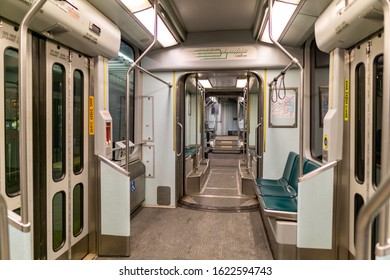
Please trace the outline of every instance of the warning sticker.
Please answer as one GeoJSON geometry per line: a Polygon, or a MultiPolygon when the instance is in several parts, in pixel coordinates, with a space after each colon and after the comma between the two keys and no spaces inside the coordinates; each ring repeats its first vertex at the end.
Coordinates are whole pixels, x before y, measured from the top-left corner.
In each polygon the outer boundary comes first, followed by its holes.
{"type": "Polygon", "coordinates": [[[88,125],[89,135],[94,135],[94,96],[89,96],[89,103],[88,118],[89,122],[88,125]]]}
{"type": "Polygon", "coordinates": [[[350,93],[349,86],[349,81],[347,78],[344,83],[344,121],[348,121],[349,119],[349,97],[350,99],[349,91],[350,93]]]}

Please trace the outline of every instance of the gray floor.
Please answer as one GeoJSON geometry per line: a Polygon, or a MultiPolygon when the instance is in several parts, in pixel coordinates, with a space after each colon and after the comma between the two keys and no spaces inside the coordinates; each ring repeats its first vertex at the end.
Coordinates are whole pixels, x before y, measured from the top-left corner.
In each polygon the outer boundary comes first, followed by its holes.
{"type": "Polygon", "coordinates": [[[260,211],[256,207],[258,203],[257,199],[239,194],[238,162],[243,156],[239,154],[212,155],[210,175],[202,194],[198,196],[187,196],[191,203],[202,205],[214,206],[219,209],[226,209],[223,207],[239,207],[248,206],[251,211],[202,211],[178,207],[174,209],[160,208],[141,208],[141,211],[132,218],[131,225],[130,250],[131,254],[130,259],[141,259],[145,260],[166,259],[170,260],[183,259],[206,260],[247,260],[251,259],[266,260],[273,259],[262,222],[260,211]]]}
{"type": "Polygon", "coordinates": [[[241,181],[239,173],[239,163],[243,158],[244,154],[209,153],[210,165],[210,172],[208,178],[206,179],[204,187],[199,194],[190,194],[183,197],[181,201],[187,206],[195,208],[226,211],[258,211],[259,204],[255,194],[249,196],[247,195],[243,195],[241,191],[241,181]]]}
{"type": "Polygon", "coordinates": [[[241,260],[251,259],[268,260],[272,257],[259,212],[227,213],[200,211],[182,208],[171,209],[143,208],[131,221],[131,255],[129,259],[141,259],[145,260],[162,259],[174,260],[178,259],[211,260],[234,259],[241,260]]]}

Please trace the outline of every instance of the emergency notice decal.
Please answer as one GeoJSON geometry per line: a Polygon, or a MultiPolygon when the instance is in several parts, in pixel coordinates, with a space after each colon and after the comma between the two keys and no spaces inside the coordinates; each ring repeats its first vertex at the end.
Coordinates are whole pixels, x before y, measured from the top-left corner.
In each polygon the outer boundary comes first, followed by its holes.
{"type": "Polygon", "coordinates": [[[72,17],[77,20],[81,19],[80,18],[80,13],[78,8],[74,2],[73,0],[68,0],[66,1],[62,1],[57,4],[58,7],[67,13],[72,17]]]}
{"type": "Polygon", "coordinates": [[[88,117],[88,125],[89,135],[94,135],[94,96],[89,96],[88,117]]]}

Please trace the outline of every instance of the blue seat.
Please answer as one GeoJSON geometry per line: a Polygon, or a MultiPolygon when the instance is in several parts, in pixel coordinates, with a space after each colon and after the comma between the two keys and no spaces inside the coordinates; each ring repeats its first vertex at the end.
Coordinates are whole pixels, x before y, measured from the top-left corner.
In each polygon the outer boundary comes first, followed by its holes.
{"type": "Polygon", "coordinates": [[[259,195],[264,196],[287,197],[295,197],[297,194],[296,190],[291,186],[291,182],[294,178],[295,174],[297,174],[299,166],[299,157],[295,152],[290,152],[286,163],[282,178],[276,180],[268,179],[257,179],[257,185],[259,195]]]}
{"type": "MultiPolygon", "coordinates": [[[[283,177],[287,174],[286,169],[290,163],[286,163],[285,171],[282,178],[277,180],[258,179],[256,182],[257,183],[256,188],[258,192],[258,198],[263,210],[266,215],[274,218],[287,220],[296,221],[297,217],[297,203],[298,189],[299,167],[299,156],[294,153],[290,152],[288,160],[291,160],[290,155],[292,156],[295,154],[294,159],[289,172],[288,180],[283,177]],[[273,184],[266,185],[269,181],[273,184]],[[284,180],[288,183],[286,185],[284,180]]],[[[309,160],[305,159],[303,161],[303,174],[306,174],[320,167],[319,165],[309,160]]]]}
{"type": "Polygon", "coordinates": [[[288,185],[286,186],[278,186],[274,185],[276,186],[258,186],[259,194],[262,196],[266,196],[285,197],[294,197],[298,194],[297,193],[294,188],[288,185]]]}
{"type": "MultiPolygon", "coordinates": [[[[299,156],[292,152],[290,152],[288,160],[291,160],[290,156],[295,154],[291,168],[289,171],[290,177],[285,181],[288,183],[282,183],[278,185],[276,182],[281,182],[283,177],[284,181],[285,180],[284,176],[288,173],[285,171],[282,178],[277,180],[257,179],[256,183],[257,191],[260,196],[288,197],[296,197],[298,194],[298,189],[299,167],[299,156]],[[267,182],[272,182],[272,184],[268,185],[267,182]]],[[[309,160],[305,159],[303,161],[303,174],[306,174],[318,168],[319,165],[309,160]]],[[[286,167],[291,164],[286,163],[286,167]]]]}
{"type": "Polygon", "coordinates": [[[290,152],[287,159],[282,177],[279,179],[270,179],[256,178],[254,183],[258,186],[283,186],[287,185],[291,175],[293,169],[296,164],[298,156],[299,155],[294,152],[290,152]]]}
{"type": "Polygon", "coordinates": [[[297,201],[296,197],[291,198],[289,197],[278,197],[264,196],[260,196],[260,201],[264,209],[270,211],[294,212],[297,212],[297,201]]]}
{"type": "Polygon", "coordinates": [[[309,160],[308,160],[304,166],[303,169],[303,173],[305,174],[310,173],[310,172],[315,170],[320,167],[318,164],[309,160]]]}

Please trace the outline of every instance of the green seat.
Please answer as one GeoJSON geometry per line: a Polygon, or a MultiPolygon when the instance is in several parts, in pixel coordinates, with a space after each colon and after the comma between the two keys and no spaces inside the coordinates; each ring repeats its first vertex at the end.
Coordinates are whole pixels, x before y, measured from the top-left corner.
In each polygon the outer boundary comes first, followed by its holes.
{"type": "Polygon", "coordinates": [[[298,194],[297,193],[294,188],[288,185],[284,186],[257,186],[257,187],[259,190],[259,194],[262,196],[268,196],[287,197],[294,197],[298,194]]]}
{"type": "Polygon", "coordinates": [[[264,196],[287,197],[293,197],[297,196],[297,192],[295,186],[298,182],[299,164],[299,157],[295,152],[290,152],[286,163],[284,172],[282,178],[277,180],[280,184],[277,184],[275,179],[274,181],[267,179],[260,179],[262,183],[258,185],[258,191],[260,196],[264,196]],[[291,182],[295,182],[294,187],[291,186],[291,182]]]}
{"type": "MultiPolygon", "coordinates": [[[[299,156],[298,158],[296,168],[293,170],[289,181],[289,185],[298,193],[298,188],[299,170],[299,156]]],[[[304,159],[303,162],[303,166],[305,166],[305,165],[308,160],[306,159],[304,159]]]]}
{"type": "Polygon", "coordinates": [[[272,211],[293,212],[297,212],[297,201],[296,197],[291,198],[287,197],[279,197],[265,196],[261,196],[260,198],[262,205],[265,210],[272,211]]]}
{"type": "Polygon", "coordinates": [[[303,168],[303,173],[305,174],[310,173],[310,172],[315,170],[320,167],[318,164],[313,162],[309,160],[310,161],[307,161],[303,168]]]}
{"type": "Polygon", "coordinates": [[[290,152],[287,159],[282,177],[279,179],[270,179],[256,178],[254,183],[258,186],[284,186],[288,185],[288,182],[290,178],[292,171],[295,167],[297,164],[298,155],[294,152],[290,152]]]}
{"type": "Polygon", "coordinates": [[[185,153],[185,154],[186,159],[189,155],[190,156],[194,155],[196,151],[196,147],[195,147],[189,146],[191,147],[185,147],[184,151],[185,153]]]}

